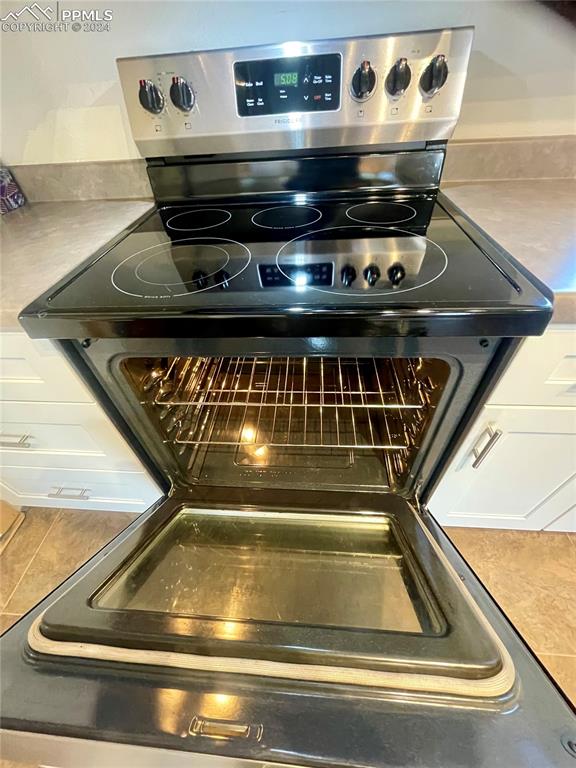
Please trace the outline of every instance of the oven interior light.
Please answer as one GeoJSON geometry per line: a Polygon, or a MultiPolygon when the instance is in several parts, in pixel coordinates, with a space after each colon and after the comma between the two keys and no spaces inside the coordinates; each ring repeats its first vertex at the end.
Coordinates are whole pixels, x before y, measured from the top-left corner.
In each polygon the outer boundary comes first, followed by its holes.
{"type": "Polygon", "coordinates": [[[241,440],[246,443],[250,443],[255,441],[256,433],[253,428],[249,426],[245,426],[242,431],[241,440]]]}

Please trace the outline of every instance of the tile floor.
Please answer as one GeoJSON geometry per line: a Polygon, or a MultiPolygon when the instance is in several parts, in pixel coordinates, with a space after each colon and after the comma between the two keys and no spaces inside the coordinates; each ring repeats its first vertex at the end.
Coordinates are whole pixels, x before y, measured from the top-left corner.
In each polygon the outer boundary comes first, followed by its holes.
{"type": "MultiPolygon", "coordinates": [[[[447,532],[470,565],[569,697],[576,703],[576,614],[573,608],[576,595],[576,534],[541,532],[504,531],[484,529],[450,528],[447,532]]],[[[0,634],[131,522],[133,516],[129,514],[46,509],[36,508],[27,512],[26,518],[0,557],[0,634]]],[[[16,764],[0,760],[0,768],[10,768],[16,764]]]]}
{"type": "Polygon", "coordinates": [[[38,508],[27,510],[25,519],[0,556],[0,633],[4,631],[65,579],[130,523],[134,519],[134,515],[122,512],[93,512],[38,508]]]}
{"type": "Polygon", "coordinates": [[[561,533],[538,531],[517,531],[465,528],[446,528],[448,535],[504,612],[570,699],[576,704],[576,613],[573,608],[576,601],[576,533],[561,533]]]}

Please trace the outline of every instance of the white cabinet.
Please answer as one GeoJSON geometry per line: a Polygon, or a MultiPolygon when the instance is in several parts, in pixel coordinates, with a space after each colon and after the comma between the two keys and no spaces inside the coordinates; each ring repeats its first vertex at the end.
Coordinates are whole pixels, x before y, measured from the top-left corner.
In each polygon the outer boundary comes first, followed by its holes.
{"type": "Polygon", "coordinates": [[[440,483],[429,503],[430,512],[444,525],[567,531],[576,531],[576,328],[554,326],[541,337],[527,339],[492,393],[488,402],[440,483]]]}
{"type": "Polygon", "coordinates": [[[11,466],[45,466],[69,468],[110,469],[121,471],[143,471],[140,462],[108,420],[100,407],[95,403],[26,403],[14,401],[0,402],[0,464],[11,466]]]}
{"type": "Polygon", "coordinates": [[[514,359],[510,367],[496,387],[490,398],[490,404],[505,405],[531,405],[576,407],[576,329],[568,327],[553,327],[542,336],[529,338],[523,344],[514,359]]]}
{"type": "Polygon", "coordinates": [[[23,333],[0,333],[0,401],[66,402],[89,402],[93,399],[76,372],[49,340],[31,340],[23,333]]]}
{"type": "Polygon", "coordinates": [[[2,467],[2,494],[8,501],[16,506],[53,506],[66,508],[140,512],[146,510],[159,496],[157,489],[143,472],[128,472],[100,471],[89,469],[73,470],[60,468],[19,466],[17,467],[2,467]]]}
{"type": "Polygon", "coordinates": [[[551,525],[576,504],[576,408],[535,408],[525,407],[503,408],[490,406],[485,408],[430,502],[430,510],[443,525],[507,528],[539,530],[551,525]]]}
{"type": "Polygon", "coordinates": [[[139,460],[100,407],[75,371],[51,342],[30,340],[24,333],[7,333],[0,336],[0,497],[17,506],[45,506],[142,512],[160,496],[159,489],[146,472],[139,460]]]}

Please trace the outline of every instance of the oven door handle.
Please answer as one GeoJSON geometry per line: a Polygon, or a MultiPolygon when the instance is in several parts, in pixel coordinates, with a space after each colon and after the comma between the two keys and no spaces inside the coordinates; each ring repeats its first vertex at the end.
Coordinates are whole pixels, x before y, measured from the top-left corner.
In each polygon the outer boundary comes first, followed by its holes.
{"type": "Polygon", "coordinates": [[[261,741],[263,733],[263,724],[245,723],[234,721],[220,720],[194,716],[191,721],[189,727],[189,734],[195,736],[201,736],[216,739],[241,739],[261,741]]]}
{"type": "Polygon", "coordinates": [[[490,452],[494,447],[503,434],[502,430],[491,425],[488,425],[485,430],[483,430],[479,439],[476,443],[472,451],[474,458],[472,465],[473,470],[479,468],[490,452]],[[488,439],[483,448],[478,448],[479,445],[487,435],[488,439]]]}

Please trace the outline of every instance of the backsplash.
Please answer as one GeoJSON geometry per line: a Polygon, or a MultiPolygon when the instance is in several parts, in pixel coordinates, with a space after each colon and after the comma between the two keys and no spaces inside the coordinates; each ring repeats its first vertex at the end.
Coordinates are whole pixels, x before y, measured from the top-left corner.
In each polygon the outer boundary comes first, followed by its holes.
{"type": "MultiPolygon", "coordinates": [[[[576,136],[460,141],[449,142],[442,183],[469,181],[486,181],[555,178],[576,178],[576,136]]],[[[12,173],[30,202],[50,201],[148,199],[153,197],[147,177],[145,160],[136,160],[12,166],[12,173]]]]}
{"type": "Polygon", "coordinates": [[[554,136],[529,138],[457,141],[449,142],[443,176],[443,182],[482,181],[555,178],[562,179],[576,178],[576,136],[554,136]]]}

